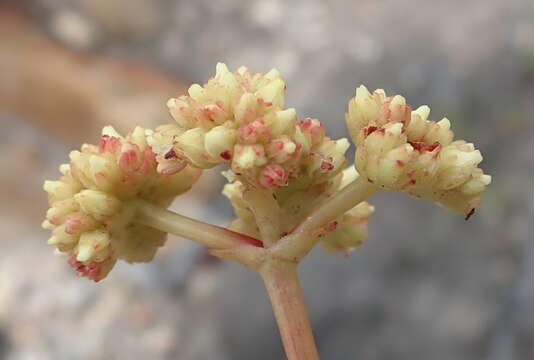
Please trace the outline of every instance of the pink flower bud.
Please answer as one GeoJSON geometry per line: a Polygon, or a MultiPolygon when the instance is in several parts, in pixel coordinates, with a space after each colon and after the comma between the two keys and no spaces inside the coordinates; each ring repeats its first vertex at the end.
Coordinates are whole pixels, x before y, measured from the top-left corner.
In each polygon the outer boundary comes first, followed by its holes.
{"type": "Polygon", "coordinates": [[[278,163],[283,163],[298,155],[299,148],[295,142],[288,136],[283,136],[277,139],[271,140],[267,148],[268,155],[272,158],[278,163]]]}
{"type": "Polygon", "coordinates": [[[288,175],[286,171],[279,165],[274,164],[266,166],[262,169],[260,177],[260,181],[262,185],[268,188],[274,188],[283,186],[287,185],[288,175]]]}
{"type": "Polygon", "coordinates": [[[325,132],[324,126],[320,122],[318,119],[307,118],[307,119],[299,121],[299,126],[303,134],[309,138],[312,146],[320,143],[320,142],[324,136],[325,132]]]}
{"type": "Polygon", "coordinates": [[[239,129],[239,138],[243,143],[247,144],[251,144],[256,143],[262,141],[262,142],[268,139],[270,134],[269,129],[265,125],[265,121],[262,119],[258,119],[244,126],[239,129]]]}

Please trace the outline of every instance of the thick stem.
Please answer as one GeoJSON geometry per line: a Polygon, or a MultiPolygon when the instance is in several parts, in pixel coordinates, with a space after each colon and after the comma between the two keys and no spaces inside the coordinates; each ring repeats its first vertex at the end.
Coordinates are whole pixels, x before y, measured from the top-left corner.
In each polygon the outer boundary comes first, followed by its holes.
{"type": "Polygon", "coordinates": [[[273,193],[269,190],[254,188],[244,191],[243,198],[252,211],[254,215],[257,225],[260,231],[262,241],[267,248],[280,239],[280,211],[278,203],[273,197],[273,193]]]}
{"type": "Polygon", "coordinates": [[[279,241],[272,249],[274,254],[280,257],[292,258],[297,261],[308,253],[319,240],[317,235],[318,229],[327,224],[379,191],[379,187],[371,183],[363,177],[359,177],[334,195],[313,212],[289,235],[279,241]]]}
{"type": "Polygon", "coordinates": [[[206,246],[217,249],[223,249],[246,245],[251,245],[257,247],[262,247],[263,245],[260,241],[246,235],[234,232],[230,230],[186,217],[142,200],[136,200],[135,204],[137,211],[135,221],[162,231],[189,239],[206,246]]]}
{"type": "Polygon", "coordinates": [[[314,339],[298,277],[297,263],[274,260],[270,260],[264,264],[260,270],[261,275],[270,298],[286,354],[288,360],[318,360],[319,356],[314,339]]]}

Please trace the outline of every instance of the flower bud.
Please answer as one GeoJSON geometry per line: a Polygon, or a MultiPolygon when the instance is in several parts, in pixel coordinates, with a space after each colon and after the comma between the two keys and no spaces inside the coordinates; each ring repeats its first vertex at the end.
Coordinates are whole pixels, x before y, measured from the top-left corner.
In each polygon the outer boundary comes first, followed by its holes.
{"type": "Polygon", "coordinates": [[[166,105],[171,115],[175,120],[181,128],[187,129],[193,127],[195,124],[191,115],[192,112],[189,104],[185,99],[181,98],[176,99],[172,98],[168,100],[166,105]]]}
{"type": "Polygon", "coordinates": [[[300,121],[298,125],[303,138],[302,143],[304,151],[311,149],[314,145],[318,145],[322,140],[324,136],[325,132],[324,126],[320,122],[318,119],[307,118],[307,119],[300,121]]]}
{"type": "Polygon", "coordinates": [[[344,154],[350,145],[347,139],[340,139],[336,141],[326,137],[321,143],[312,150],[304,163],[306,168],[308,177],[316,179],[315,181],[325,180],[332,177],[340,171],[341,171],[346,161],[344,154]]]}
{"type": "Polygon", "coordinates": [[[205,147],[206,151],[211,158],[216,159],[221,159],[225,161],[231,161],[236,137],[236,131],[228,126],[221,125],[213,128],[205,135],[204,142],[205,147]]]}
{"type": "Polygon", "coordinates": [[[261,174],[260,181],[263,186],[267,188],[274,188],[286,185],[288,180],[288,175],[284,169],[279,165],[274,164],[266,166],[261,170],[261,174]]]}
{"type": "Polygon", "coordinates": [[[285,134],[290,136],[293,135],[296,122],[296,113],[295,109],[291,108],[290,109],[282,110],[269,114],[266,118],[267,125],[272,135],[276,137],[281,136],[285,134]]]}
{"type": "Polygon", "coordinates": [[[343,252],[347,255],[356,248],[362,245],[368,235],[368,220],[370,216],[374,211],[374,207],[366,202],[362,202],[335,221],[330,224],[326,231],[321,237],[321,245],[327,250],[333,252],[343,252]]]}
{"type": "Polygon", "coordinates": [[[234,110],[234,115],[236,123],[240,125],[249,123],[256,119],[258,114],[259,103],[259,99],[252,93],[244,92],[236,106],[234,110]]]}
{"type": "Polygon", "coordinates": [[[147,144],[151,147],[153,152],[156,154],[157,172],[164,175],[172,175],[184,169],[187,165],[187,161],[185,157],[180,154],[180,150],[176,146],[176,138],[183,133],[183,130],[171,124],[172,125],[163,125],[158,127],[155,132],[150,132],[147,136],[147,144]]]}
{"type": "Polygon", "coordinates": [[[246,125],[239,128],[239,140],[243,143],[248,144],[252,144],[260,142],[264,142],[269,139],[270,135],[269,129],[267,128],[263,119],[258,119],[246,125]]]}
{"type": "Polygon", "coordinates": [[[284,99],[285,83],[280,79],[278,78],[273,80],[256,91],[255,96],[263,100],[267,104],[271,104],[275,106],[284,107],[284,99]]]}
{"type": "Polygon", "coordinates": [[[190,163],[199,168],[209,168],[213,167],[217,164],[215,159],[212,159],[207,152],[204,145],[206,132],[200,128],[194,128],[186,131],[177,137],[176,140],[183,156],[188,159],[190,163]]]}
{"type": "Polygon", "coordinates": [[[297,151],[298,147],[296,143],[288,136],[284,136],[270,141],[267,148],[267,152],[270,158],[271,158],[277,163],[283,163],[289,160],[293,156],[297,155],[297,151]]]}
{"type": "Polygon", "coordinates": [[[52,181],[46,180],[43,187],[45,191],[49,194],[49,196],[53,197],[54,201],[58,201],[71,198],[79,189],[81,187],[80,184],[71,182],[63,181],[52,181]]]}
{"type": "Polygon", "coordinates": [[[71,198],[67,198],[67,199],[54,202],[52,206],[48,210],[46,214],[46,218],[53,224],[58,224],[62,223],[67,215],[77,209],[77,203],[71,198]]]}
{"type": "Polygon", "coordinates": [[[83,190],[75,195],[74,198],[83,212],[97,219],[102,219],[110,216],[119,210],[121,206],[121,202],[113,196],[101,191],[86,189],[88,190],[83,190]]]}
{"type": "Polygon", "coordinates": [[[263,146],[259,145],[235,145],[235,152],[234,161],[232,167],[235,173],[239,174],[241,171],[264,165],[267,161],[267,160],[263,146]]]}
{"type": "Polygon", "coordinates": [[[78,244],[78,252],[76,256],[76,260],[80,262],[85,262],[92,258],[99,251],[103,250],[109,245],[110,241],[110,236],[107,232],[99,230],[95,230],[84,232],[80,237],[78,244]]]}

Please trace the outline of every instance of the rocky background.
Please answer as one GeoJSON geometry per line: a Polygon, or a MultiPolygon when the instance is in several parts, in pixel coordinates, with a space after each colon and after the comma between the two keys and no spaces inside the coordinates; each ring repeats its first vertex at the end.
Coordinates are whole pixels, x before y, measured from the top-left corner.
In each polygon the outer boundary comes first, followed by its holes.
{"type": "MultiPolygon", "coordinates": [[[[378,208],[372,220],[369,242],[348,258],[316,250],[302,265],[303,284],[323,359],[490,359],[534,359],[534,131],[534,2],[530,0],[473,0],[469,1],[389,0],[249,0],[144,1],[140,0],[3,0],[0,9],[0,359],[185,359],[283,359],[283,355],[271,310],[258,276],[241,267],[207,257],[203,248],[173,237],[150,265],[119,265],[109,278],[96,285],[76,277],[46,246],[47,233],[39,227],[47,203],[41,181],[57,176],[57,165],[64,161],[69,149],[97,139],[99,127],[110,123],[125,131],[136,125],[152,126],[168,121],[164,102],[169,96],[181,94],[190,82],[204,82],[213,72],[216,61],[226,61],[231,68],[244,64],[259,72],[279,67],[288,85],[288,104],[297,108],[300,115],[320,117],[334,136],[345,136],[343,113],[357,83],[404,94],[413,105],[431,104],[435,120],[447,115],[459,136],[475,142],[486,156],[482,167],[495,177],[481,208],[468,222],[438,207],[397,194],[380,194],[371,200],[378,208]]],[[[177,200],[175,210],[222,225],[232,217],[231,209],[219,193],[221,180],[217,172],[207,173],[192,193],[177,200]]]]}

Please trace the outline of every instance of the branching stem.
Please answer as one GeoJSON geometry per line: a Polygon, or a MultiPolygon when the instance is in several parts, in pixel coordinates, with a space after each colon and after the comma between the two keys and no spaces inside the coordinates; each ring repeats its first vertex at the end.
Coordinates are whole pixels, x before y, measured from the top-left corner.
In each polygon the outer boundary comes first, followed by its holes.
{"type": "Polygon", "coordinates": [[[278,242],[272,249],[274,254],[291,258],[301,259],[308,253],[319,240],[317,233],[319,229],[335,219],[358,204],[367,199],[380,189],[363,177],[359,177],[334,195],[320,206],[301,222],[293,232],[278,242]]]}
{"type": "Polygon", "coordinates": [[[263,244],[258,240],[249,236],[232,231],[228,229],[205,223],[201,221],[192,219],[157,206],[142,200],[136,200],[137,216],[135,221],[159,230],[189,239],[206,246],[216,249],[221,249],[230,248],[238,246],[249,245],[257,247],[263,247],[263,244]]]}
{"type": "Polygon", "coordinates": [[[315,360],[319,359],[299,281],[297,267],[300,260],[311,250],[318,240],[317,232],[324,226],[369,197],[380,189],[363,178],[358,178],[338,192],[314,211],[289,235],[277,241],[278,222],[272,220],[272,214],[279,210],[270,203],[275,203],[271,197],[259,192],[251,192],[245,195],[250,203],[262,203],[269,211],[259,208],[254,210],[263,240],[272,247],[265,249],[257,249],[264,246],[262,242],[249,236],[183,216],[141,200],[136,200],[137,214],[136,221],[163,231],[187,238],[214,249],[214,255],[236,261],[259,271],[269,295],[288,360],[315,360]]]}
{"type": "Polygon", "coordinates": [[[349,184],[324,203],[315,211],[306,218],[294,231],[295,234],[302,232],[307,232],[325,225],[363,201],[367,199],[379,190],[379,187],[371,183],[363,177],[359,177],[349,184]]]}

